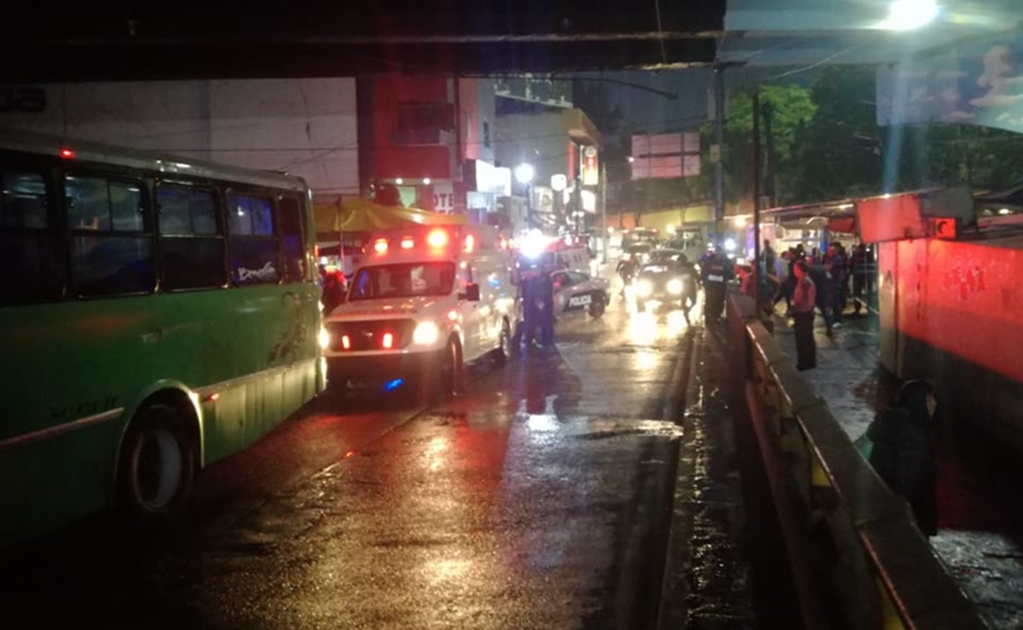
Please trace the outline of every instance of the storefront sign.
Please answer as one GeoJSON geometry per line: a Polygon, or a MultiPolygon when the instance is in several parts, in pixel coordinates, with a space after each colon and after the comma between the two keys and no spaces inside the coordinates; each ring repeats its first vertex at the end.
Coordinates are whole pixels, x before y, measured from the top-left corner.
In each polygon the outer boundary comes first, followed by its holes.
{"type": "Polygon", "coordinates": [[[597,147],[588,146],[583,149],[582,172],[582,185],[587,186],[595,186],[599,184],[598,155],[597,147]]]}

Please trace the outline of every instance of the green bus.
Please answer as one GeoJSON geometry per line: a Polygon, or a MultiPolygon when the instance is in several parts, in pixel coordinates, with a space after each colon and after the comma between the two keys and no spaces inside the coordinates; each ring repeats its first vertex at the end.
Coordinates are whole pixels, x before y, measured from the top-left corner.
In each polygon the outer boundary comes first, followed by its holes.
{"type": "Polygon", "coordinates": [[[88,514],[113,507],[139,522],[159,521],[182,512],[199,468],[247,448],[325,388],[311,193],[302,178],[15,132],[0,131],[0,466],[0,549],[40,535],[88,514]]]}

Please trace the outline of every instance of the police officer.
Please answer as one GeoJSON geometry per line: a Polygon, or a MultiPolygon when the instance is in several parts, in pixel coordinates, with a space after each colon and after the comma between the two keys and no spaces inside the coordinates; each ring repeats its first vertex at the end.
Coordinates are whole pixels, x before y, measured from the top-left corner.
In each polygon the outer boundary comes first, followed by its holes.
{"type": "Polygon", "coordinates": [[[733,274],[731,266],[723,252],[715,248],[702,257],[701,272],[701,281],[703,285],[705,294],[704,299],[704,311],[705,321],[708,325],[717,323],[723,314],[727,285],[733,274]]]}
{"type": "Polygon", "coordinates": [[[681,254],[677,263],[681,275],[681,279],[683,288],[681,298],[681,306],[685,320],[689,325],[690,321],[689,314],[691,310],[698,302],[699,279],[695,266],[689,262],[685,254],[681,254]]]}
{"type": "Polygon", "coordinates": [[[536,304],[539,311],[538,317],[540,328],[540,345],[548,348],[554,346],[554,305],[552,268],[544,267],[538,277],[537,282],[536,304]]]}

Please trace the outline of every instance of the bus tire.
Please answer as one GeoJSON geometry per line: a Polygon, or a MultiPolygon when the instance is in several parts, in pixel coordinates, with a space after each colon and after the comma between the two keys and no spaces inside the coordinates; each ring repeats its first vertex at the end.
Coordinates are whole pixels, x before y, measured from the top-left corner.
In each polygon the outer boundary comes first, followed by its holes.
{"type": "Polygon", "coordinates": [[[440,357],[437,382],[437,389],[438,397],[442,400],[450,399],[459,393],[464,375],[463,357],[461,347],[456,338],[452,337],[446,346],[440,357]]]}
{"type": "Polygon", "coordinates": [[[195,441],[179,411],[168,405],[156,404],[142,408],[136,415],[129,426],[122,445],[118,474],[119,487],[118,508],[129,520],[141,525],[163,523],[179,515],[184,511],[194,483],[197,465],[197,450],[195,441]]]}

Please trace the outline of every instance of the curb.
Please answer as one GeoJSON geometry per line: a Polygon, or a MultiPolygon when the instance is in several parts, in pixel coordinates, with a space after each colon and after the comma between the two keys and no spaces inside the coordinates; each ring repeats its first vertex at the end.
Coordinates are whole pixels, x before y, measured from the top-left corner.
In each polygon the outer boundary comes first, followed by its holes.
{"type": "Polygon", "coordinates": [[[658,608],[654,628],[662,630],[685,628],[687,624],[689,587],[687,580],[675,578],[691,565],[691,539],[692,527],[691,516],[683,507],[690,490],[686,484],[693,476],[695,459],[685,457],[688,429],[685,425],[684,401],[695,399],[698,393],[694,376],[702,349],[692,336],[689,365],[677,370],[685,375],[688,381],[684,388],[679,388],[684,394],[682,404],[672,407],[674,401],[666,401],[665,410],[673,409],[676,415],[672,421],[683,427],[683,437],[680,441],[671,502],[672,508],[668,532],[658,608]]]}

